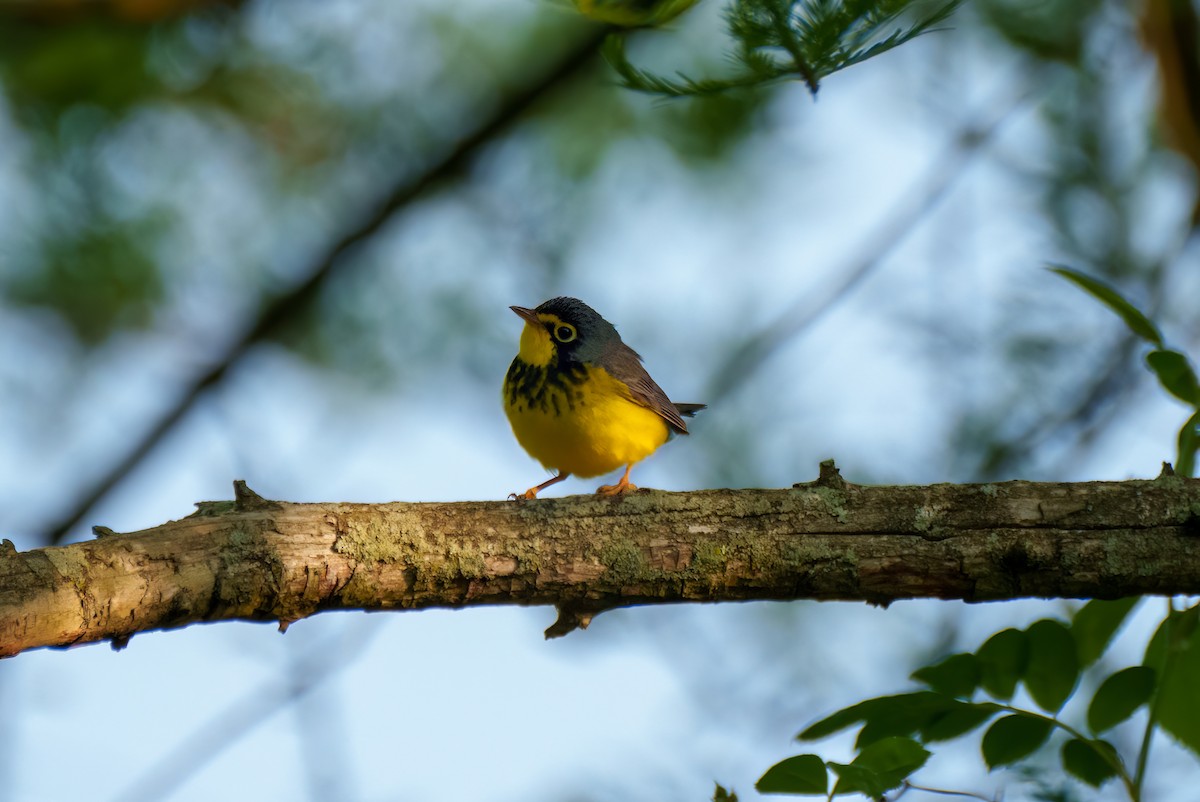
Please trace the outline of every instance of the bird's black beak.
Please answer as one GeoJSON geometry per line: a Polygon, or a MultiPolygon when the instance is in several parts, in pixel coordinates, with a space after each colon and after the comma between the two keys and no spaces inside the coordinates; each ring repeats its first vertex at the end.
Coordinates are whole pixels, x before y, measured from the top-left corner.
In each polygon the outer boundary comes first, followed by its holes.
{"type": "Polygon", "coordinates": [[[510,306],[511,310],[530,324],[536,327],[544,325],[539,319],[536,310],[517,306],[510,306]]]}

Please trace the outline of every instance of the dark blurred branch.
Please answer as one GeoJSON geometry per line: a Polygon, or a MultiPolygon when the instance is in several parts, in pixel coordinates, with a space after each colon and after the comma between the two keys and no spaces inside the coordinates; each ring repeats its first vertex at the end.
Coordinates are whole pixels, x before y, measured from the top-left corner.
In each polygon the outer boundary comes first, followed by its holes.
{"type": "MultiPolygon", "coordinates": [[[[1159,120],[1169,144],[1190,161],[1194,169],[1200,172],[1200,17],[1192,0],[1148,0],[1143,4],[1141,26],[1144,45],[1157,61],[1160,79],[1159,120]]],[[[1194,228],[1200,226],[1200,198],[1194,204],[1192,223],[1194,228]]]]}
{"type": "Polygon", "coordinates": [[[1026,94],[1002,106],[1002,111],[987,122],[965,127],[954,134],[944,154],[890,212],[886,219],[880,223],[859,254],[837,273],[842,277],[837,285],[814,299],[806,294],[765,327],[745,340],[725,359],[714,373],[705,399],[712,405],[738,388],[778,351],[810,328],[833,309],[878,268],[950,191],[978,154],[982,152],[1004,122],[1029,99],[1026,94]]]}
{"type": "Polygon", "coordinates": [[[1165,475],[1154,481],[869,487],[847,484],[828,463],[819,481],[781,490],[720,490],[685,493],[642,492],[610,500],[587,496],[524,502],[297,504],[262,500],[238,482],[236,502],[203,502],[195,515],[139,533],[116,535],[102,529],[96,541],[18,552],[6,541],[0,549],[0,657],[43,646],[66,646],[109,639],[120,646],[135,633],[224,620],[291,622],[329,609],[384,610],[507,604],[557,606],[561,618],[546,634],[562,635],[610,608],[656,603],[810,599],[867,601],[878,605],[909,598],[996,600],[1030,597],[1113,598],[1135,594],[1200,594],[1200,480],[1165,475]]]}
{"type": "MultiPolygon", "coordinates": [[[[259,686],[233,702],[220,713],[184,737],[161,759],[145,768],[115,799],[121,802],[156,802],[167,799],[202,767],[276,714],[293,704],[304,700],[327,680],[353,665],[380,628],[377,622],[362,622],[359,626],[314,648],[311,655],[298,662],[291,681],[277,679],[259,686]]],[[[325,799],[348,799],[343,786],[343,794],[325,799]]]]}
{"type": "Polygon", "coordinates": [[[1136,381],[1131,377],[1134,354],[1145,346],[1138,337],[1127,333],[1113,347],[1105,363],[1096,373],[1094,379],[1075,390],[1073,398],[1060,402],[1053,411],[1035,419],[1020,431],[987,447],[972,473],[978,478],[989,479],[1008,475],[1027,460],[1034,451],[1053,436],[1074,437],[1077,446],[1082,446],[1107,424],[1119,409],[1121,401],[1135,389],[1136,381]]]}
{"type": "Polygon", "coordinates": [[[62,27],[93,19],[112,19],[122,24],[147,25],[167,19],[178,18],[204,6],[238,6],[243,0],[159,0],[155,2],[120,2],[116,0],[61,0],[51,3],[32,2],[28,0],[0,0],[0,16],[12,21],[62,27]]]}
{"type": "MultiPolygon", "coordinates": [[[[1141,360],[1135,358],[1148,349],[1145,340],[1124,327],[1122,333],[1107,351],[1102,362],[1087,372],[1088,381],[1073,383],[1052,410],[1030,422],[1018,431],[987,447],[970,473],[977,480],[992,480],[1010,475],[1039,448],[1052,438],[1073,439],[1075,444],[1061,458],[1058,470],[1050,471],[1050,475],[1061,475],[1078,462],[1081,451],[1106,429],[1138,387],[1139,379],[1150,377],[1141,360]]],[[[1165,276],[1169,265],[1178,263],[1187,241],[1186,237],[1177,244],[1174,257],[1145,269],[1149,297],[1147,309],[1151,320],[1160,318],[1168,285],[1165,276]]]]}
{"type": "Polygon", "coordinates": [[[609,29],[591,27],[584,38],[532,79],[524,88],[513,94],[485,121],[415,179],[406,179],[397,184],[373,213],[359,225],[334,242],[312,268],[306,279],[265,305],[255,323],[216,360],[215,364],[181,391],[179,401],[117,462],[78,499],[59,520],[47,527],[49,543],[62,543],[93,507],[126,477],[192,409],[205,390],[220,383],[232,367],[254,347],[285,324],[298,318],[318,296],[330,277],[351,263],[349,252],[374,234],[395,215],[430,187],[462,170],[482,146],[497,138],[538,101],[577,76],[593,59],[609,29]]]}

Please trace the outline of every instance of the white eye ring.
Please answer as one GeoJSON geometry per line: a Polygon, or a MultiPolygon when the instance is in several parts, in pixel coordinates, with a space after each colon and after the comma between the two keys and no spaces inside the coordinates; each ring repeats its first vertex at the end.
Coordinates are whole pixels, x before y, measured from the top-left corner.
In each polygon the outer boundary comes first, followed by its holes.
{"type": "Polygon", "coordinates": [[[577,335],[576,329],[568,324],[559,324],[553,329],[554,336],[559,342],[568,343],[576,339],[577,335]]]}

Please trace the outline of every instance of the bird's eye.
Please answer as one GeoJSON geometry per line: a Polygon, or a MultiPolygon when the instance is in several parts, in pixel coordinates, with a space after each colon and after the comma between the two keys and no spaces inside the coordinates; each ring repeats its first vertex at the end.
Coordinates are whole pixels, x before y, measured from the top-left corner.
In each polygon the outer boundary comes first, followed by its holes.
{"type": "Polygon", "coordinates": [[[559,324],[554,330],[554,336],[559,342],[566,343],[573,341],[576,337],[577,333],[574,327],[568,324],[559,324]]]}

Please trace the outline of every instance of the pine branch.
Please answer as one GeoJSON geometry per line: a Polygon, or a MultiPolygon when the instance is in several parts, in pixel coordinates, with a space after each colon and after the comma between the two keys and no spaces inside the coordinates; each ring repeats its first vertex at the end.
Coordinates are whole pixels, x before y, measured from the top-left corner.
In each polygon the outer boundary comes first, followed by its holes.
{"type": "Polygon", "coordinates": [[[935,598],[977,601],[1037,597],[1110,598],[1141,594],[1200,594],[1200,480],[1167,475],[1152,481],[869,487],[849,485],[827,462],[818,481],[781,490],[718,490],[687,493],[642,492],[614,500],[587,496],[526,502],[307,504],[266,501],[236,482],[236,502],[203,502],[192,517],[123,536],[98,527],[95,541],[17,552],[7,540],[0,549],[0,657],[35,648],[110,640],[119,648],[135,633],[224,620],[277,621],[281,626],[328,609],[383,610],[504,604],[555,605],[560,617],[546,635],[565,635],[607,609],[653,603],[807,599],[856,600],[885,605],[898,599],[935,598]]]}
{"type": "Polygon", "coordinates": [[[732,90],[760,86],[786,79],[798,79],[816,96],[821,80],[834,73],[894,49],[923,34],[934,31],[950,17],[963,0],[947,0],[905,28],[900,19],[917,3],[912,0],[735,0],[728,13],[729,34],[739,44],[735,57],[741,71],[728,78],[695,80],[679,72],[676,79],[665,78],[630,64],[625,54],[623,44],[624,34],[614,34],[605,45],[604,54],[626,88],[667,97],[704,96],[732,90]]]}
{"type": "Polygon", "coordinates": [[[626,88],[667,97],[702,97],[715,95],[734,89],[756,87],[790,77],[790,70],[756,54],[744,58],[745,66],[749,69],[746,73],[725,79],[712,79],[694,80],[681,73],[673,80],[636,67],[628,59],[625,52],[625,33],[615,33],[608,36],[602,48],[602,54],[611,67],[622,78],[621,85],[626,88]]]}

